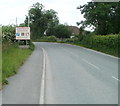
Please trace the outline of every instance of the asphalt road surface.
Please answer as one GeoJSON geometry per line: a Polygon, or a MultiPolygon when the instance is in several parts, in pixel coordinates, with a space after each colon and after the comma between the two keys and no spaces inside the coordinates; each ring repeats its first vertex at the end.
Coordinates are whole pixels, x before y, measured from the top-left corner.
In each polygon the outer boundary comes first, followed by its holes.
{"type": "MultiPolygon", "coordinates": [[[[39,102],[40,95],[41,83],[42,74],[43,58],[43,53],[42,49],[37,46],[36,45],[36,49],[35,50],[29,58],[25,63],[19,70],[17,74],[14,76],[9,78],[8,81],[9,79],[9,84],[4,87],[2,91],[2,103],[5,104],[38,104],[39,102]]],[[[18,57],[14,57],[12,58],[16,58],[18,57]]]]}
{"type": "Polygon", "coordinates": [[[85,49],[81,47],[71,45],[52,43],[37,43],[35,44],[43,48],[44,48],[46,56],[46,63],[45,84],[45,98],[44,103],[49,104],[117,104],[118,102],[118,78],[117,80],[118,72],[118,59],[110,56],[105,55],[85,49]]]}
{"type": "Polygon", "coordinates": [[[97,52],[92,51],[88,49],[81,47],[65,44],[36,42],[36,44],[35,42],[36,48],[32,55],[30,57],[26,62],[20,69],[18,74],[13,77],[9,78],[9,80],[10,84],[6,86],[3,90],[3,103],[14,104],[14,103],[19,104],[36,104],[40,103],[40,99],[42,98],[45,104],[117,104],[118,102],[118,81],[119,83],[118,74],[118,59],[114,57],[105,55],[97,52]],[[44,79],[42,79],[43,77],[42,76],[44,72],[44,79]]]}

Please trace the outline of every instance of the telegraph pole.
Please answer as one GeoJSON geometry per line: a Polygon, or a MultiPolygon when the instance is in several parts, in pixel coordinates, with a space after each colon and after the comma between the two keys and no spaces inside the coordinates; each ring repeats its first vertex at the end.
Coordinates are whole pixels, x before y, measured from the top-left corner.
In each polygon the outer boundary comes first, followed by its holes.
{"type": "Polygon", "coordinates": [[[17,25],[17,16],[16,18],[16,27],[17,25]]]}

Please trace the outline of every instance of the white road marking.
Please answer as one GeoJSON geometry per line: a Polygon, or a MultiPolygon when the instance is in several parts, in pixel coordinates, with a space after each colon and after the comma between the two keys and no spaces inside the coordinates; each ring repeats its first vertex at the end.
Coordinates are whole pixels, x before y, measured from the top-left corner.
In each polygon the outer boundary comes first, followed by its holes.
{"type": "MultiPolygon", "coordinates": [[[[97,69],[100,70],[100,68],[93,64],[84,59],[82,59],[83,61],[97,69]]],[[[62,48],[66,51],[75,56],[78,57],[78,55],[76,55],[76,54],[71,52],[67,50],[63,47],[60,48],[62,48]]]]}
{"type": "Polygon", "coordinates": [[[44,92],[45,88],[45,78],[46,64],[46,53],[44,49],[42,47],[43,53],[43,58],[44,56],[43,63],[43,71],[42,78],[41,82],[42,80],[41,84],[41,88],[40,95],[39,104],[44,104],[45,101],[44,100],[45,95],[44,97],[45,91],[44,92]]]}
{"type": "Polygon", "coordinates": [[[68,50],[63,47],[60,48],[62,48],[69,53],[74,56],[78,57],[78,55],[76,55],[76,54],[71,52],[71,51],[68,50]]]}
{"type": "Polygon", "coordinates": [[[82,59],[83,61],[97,69],[100,70],[100,68],[93,64],[84,59],[82,59]]]}
{"type": "Polygon", "coordinates": [[[119,79],[113,76],[112,77],[112,78],[118,81],[120,81],[119,79]]]}

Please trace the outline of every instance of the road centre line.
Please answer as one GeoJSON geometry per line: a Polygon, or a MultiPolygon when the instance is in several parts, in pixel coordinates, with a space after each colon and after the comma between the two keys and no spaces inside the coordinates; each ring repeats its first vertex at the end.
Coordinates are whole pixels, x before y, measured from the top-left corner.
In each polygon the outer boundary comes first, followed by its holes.
{"type": "Polygon", "coordinates": [[[119,79],[113,76],[112,77],[112,78],[118,81],[120,81],[119,79]]]}
{"type": "MultiPolygon", "coordinates": [[[[97,66],[93,64],[82,58],[81,58],[83,61],[92,66],[98,70],[99,70],[101,69],[97,66]]],[[[66,51],[75,56],[77,57],[79,56],[67,50],[63,47],[60,48],[62,48],[66,51]]]]}
{"type": "Polygon", "coordinates": [[[60,47],[62,48],[66,51],[73,55],[74,56],[78,57],[79,56],[75,54],[68,50],[67,51],[64,47],[60,47]]]}
{"type": "Polygon", "coordinates": [[[84,59],[82,59],[83,61],[97,69],[100,70],[100,68],[93,64],[84,59]]]}

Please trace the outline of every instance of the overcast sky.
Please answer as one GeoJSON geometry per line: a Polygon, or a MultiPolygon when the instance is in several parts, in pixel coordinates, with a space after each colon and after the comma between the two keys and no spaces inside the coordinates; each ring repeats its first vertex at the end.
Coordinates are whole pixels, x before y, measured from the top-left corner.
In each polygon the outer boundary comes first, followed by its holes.
{"type": "Polygon", "coordinates": [[[25,15],[29,14],[28,13],[28,9],[30,5],[31,6],[37,2],[42,3],[45,7],[46,10],[51,9],[56,10],[54,11],[58,12],[58,16],[61,24],[67,23],[68,25],[72,25],[76,26],[76,22],[79,22],[84,19],[80,12],[77,8],[77,6],[85,4],[88,2],[92,1],[90,0],[0,0],[0,14],[1,12],[0,19],[0,24],[5,25],[11,24],[15,24],[16,17],[17,17],[18,23],[19,25],[19,23],[23,23],[25,19],[25,15]]]}

